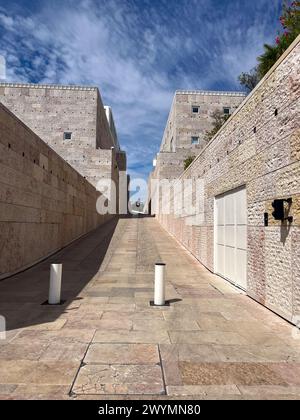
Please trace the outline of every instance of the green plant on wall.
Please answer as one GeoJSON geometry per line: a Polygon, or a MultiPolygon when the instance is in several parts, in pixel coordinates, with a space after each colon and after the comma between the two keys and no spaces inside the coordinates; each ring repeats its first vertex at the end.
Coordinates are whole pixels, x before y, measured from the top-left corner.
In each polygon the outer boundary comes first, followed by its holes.
{"type": "Polygon", "coordinates": [[[238,78],[239,81],[242,87],[246,88],[247,92],[251,92],[256,86],[259,83],[260,79],[258,72],[257,65],[256,67],[251,70],[251,71],[247,73],[243,72],[238,78]]]}
{"type": "Polygon", "coordinates": [[[184,165],[184,170],[186,170],[192,163],[195,159],[195,156],[189,156],[186,160],[185,158],[184,165]]]}
{"type": "Polygon", "coordinates": [[[232,115],[228,114],[225,114],[222,112],[218,110],[217,110],[213,112],[211,116],[213,121],[212,122],[212,130],[206,132],[205,137],[206,142],[210,141],[218,132],[224,124],[230,117],[232,115]]]}
{"type": "Polygon", "coordinates": [[[270,45],[266,44],[264,46],[265,52],[260,56],[258,58],[259,65],[258,66],[258,73],[261,79],[266,74],[291,44],[300,33],[300,1],[294,1],[291,5],[287,0],[283,6],[283,12],[280,18],[281,25],[283,30],[277,37],[274,45],[270,45]]]}
{"type": "Polygon", "coordinates": [[[248,73],[242,73],[238,78],[241,85],[250,92],[267,73],[281,56],[288,48],[300,33],[300,1],[293,1],[291,4],[289,0],[284,1],[282,15],[280,18],[280,22],[282,26],[282,30],[278,35],[273,45],[265,44],[264,47],[264,53],[258,57],[258,65],[248,73]]]}

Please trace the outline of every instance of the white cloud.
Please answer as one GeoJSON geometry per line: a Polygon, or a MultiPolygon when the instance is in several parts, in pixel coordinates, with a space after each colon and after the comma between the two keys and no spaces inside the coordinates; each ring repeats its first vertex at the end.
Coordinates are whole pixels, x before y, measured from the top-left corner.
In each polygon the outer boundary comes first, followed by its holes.
{"type": "Polygon", "coordinates": [[[211,89],[221,81],[226,89],[237,88],[236,79],[239,73],[252,67],[263,43],[270,40],[270,18],[280,1],[259,0],[251,2],[251,22],[239,2],[229,2],[225,14],[213,8],[214,1],[201,2],[194,0],[175,6],[164,0],[156,8],[151,1],[143,0],[144,12],[139,8],[139,1],[130,2],[117,0],[98,2],[90,0],[77,2],[69,1],[63,2],[52,2],[29,16],[24,13],[11,13],[0,7],[0,24],[4,30],[0,43],[0,54],[5,55],[8,65],[8,79],[14,81],[31,81],[43,83],[88,84],[99,86],[104,102],[112,106],[121,142],[128,152],[130,168],[139,168],[139,173],[145,175],[158,148],[175,89],[211,89]],[[232,4],[240,4],[235,9],[232,4]]]}
{"type": "Polygon", "coordinates": [[[3,13],[0,13],[0,22],[6,30],[11,30],[13,28],[14,24],[14,19],[12,17],[8,16],[3,13]]]}

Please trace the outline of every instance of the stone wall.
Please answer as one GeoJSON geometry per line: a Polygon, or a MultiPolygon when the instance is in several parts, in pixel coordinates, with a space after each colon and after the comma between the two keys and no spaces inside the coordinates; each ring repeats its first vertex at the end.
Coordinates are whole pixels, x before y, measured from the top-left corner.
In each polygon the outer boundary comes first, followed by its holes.
{"type": "Polygon", "coordinates": [[[117,150],[120,150],[120,146],[119,144],[117,132],[115,124],[113,115],[112,110],[110,106],[104,106],[105,111],[107,119],[107,120],[109,123],[110,131],[112,135],[114,141],[114,145],[117,150]]]}
{"type": "Polygon", "coordinates": [[[183,173],[185,159],[189,157],[196,157],[207,144],[205,136],[207,131],[211,131],[213,121],[212,114],[216,111],[223,113],[225,108],[229,108],[232,113],[237,109],[245,97],[245,93],[233,92],[186,91],[176,91],[164,133],[159,153],[157,155],[157,162],[156,167],[151,176],[156,179],[174,179],[183,173]],[[192,137],[199,137],[199,144],[192,144],[192,137]],[[193,109],[196,105],[198,112],[194,114],[193,109]]]}
{"type": "Polygon", "coordinates": [[[94,87],[61,86],[49,85],[17,84],[0,84],[0,101],[28,126],[66,161],[83,176],[87,178],[93,185],[97,184],[98,180],[104,176],[110,177],[113,167],[111,148],[115,144],[109,126],[99,90],[94,87]],[[68,140],[63,138],[66,131],[72,133],[72,138],[68,140]]]}
{"type": "Polygon", "coordinates": [[[96,201],[99,194],[92,185],[77,172],[2,104],[0,104],[0,251],[0,278],[22,269],[62,248],[77,238],[87,233],[108,220],[110,216],[99,216],[96,211],[96,201]]]}
{"type": "Polygon", "coordinates": [[[176,91],[171,110],[169,115],[160,150],[166,152],[173,152],[179,149],[189,149],[197,153],[206,145],[205,136],[206,132],[212,129],[212,124],[213,120],[212,115],[215,111],[219,111],[223,114],[224,108],[229,108],[231,113],[235,111],[245,98],[245,94],[241,92],[226,92],[192,91],[176,91]],[[191,145],[191,136],[199,137],[199,145],[191,145]],[[198,107],[198,113],[193,113],[193,107],[198,107]]]}
{"type": "Polygon", "coordinates": [[[239,108],[183,175],[180,179],[201,179],[204,185],[204,221],[191,227],[185,218],[159,214],[158,219],[165,228],[172,234],[200,261],[213,272],[214,270],[214,202],[216,196],[242,186],[246,186],[248,212],[247,251],[248,255],[247,278],[247,294],[294,323],[300,315],[300,88],[300,36],[263,80],[239,108]],[[293,203],[289,213],[295,218],[293,224],[277,222],[272,218],[272,200],[277,199],[292,197],[293,203]],[[269,227],[264,226],[264,212],[269,213],[270,223],[269,227]]]}
{"type": "Polygon", "coordinates": [[[154,178],[161,179],[175,179],[179,177],[183,173],[184,169],[184,160],[190,156],[195,156],[190,150],[184,149],[177,149],[177,152],[160,152],[157,157],[156,167],[154,171],[154,178]]]}
{"type": "Polygon", "coordinates": [[[115,147],[115,141],[109,125],[109,122],[107,118],[106,111],[103,104],[99,90],[96,87],[96,104],[97,108],[96,123],[96,145],[98,149],[110,149],[111,147],[115,147]]]}

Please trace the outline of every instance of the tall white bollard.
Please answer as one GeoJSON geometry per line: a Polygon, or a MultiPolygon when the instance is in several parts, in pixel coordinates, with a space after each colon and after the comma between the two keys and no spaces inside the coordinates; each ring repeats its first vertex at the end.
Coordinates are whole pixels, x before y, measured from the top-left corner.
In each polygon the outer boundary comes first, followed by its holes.
{"type": "Polygon", "coordinates": [[[62,268],[62,264],[53,264],[51,265],[50,276],[49,294],[48,303],[51,305],[56,305],[60,304],[61,300],[61,290],[62,268]]]}
{"type": "Polygon", "coordinates": [[[165,304],[165,270],[166,264],[161,263],[157,263],[156,265],[155,263],[155,280],[154,301],[154,305],[157,306],[164,306],[165,304]]]}

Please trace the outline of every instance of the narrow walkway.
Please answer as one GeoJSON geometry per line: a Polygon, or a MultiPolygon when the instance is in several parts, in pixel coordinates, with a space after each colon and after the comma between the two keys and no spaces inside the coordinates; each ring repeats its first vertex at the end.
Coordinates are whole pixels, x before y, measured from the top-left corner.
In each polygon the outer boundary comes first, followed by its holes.
{"type": "Polygon", "coordinates": [[[0,314],[6,317],[8,331],[6,340],[0,340],[0,399],[33,398],[97,399],[152,398],[235,398],[300,398],[300,333],[286,322],[250,299],[223,280],[209,273],[163,230],[154,218],[129,218],[111,222],[54,257],[23,273],[0,283],[0,314]],[[50,307],[42,304],[47,298],[49,271],[49,263],[64,262],[63,297],[66,301],[62,306],[50,307]],[[149,302],[153,295],[153,268],[156,261],[167,262],[167,296],[171,301],[170,307],[160,308],[150,307],[149,302]]]}

